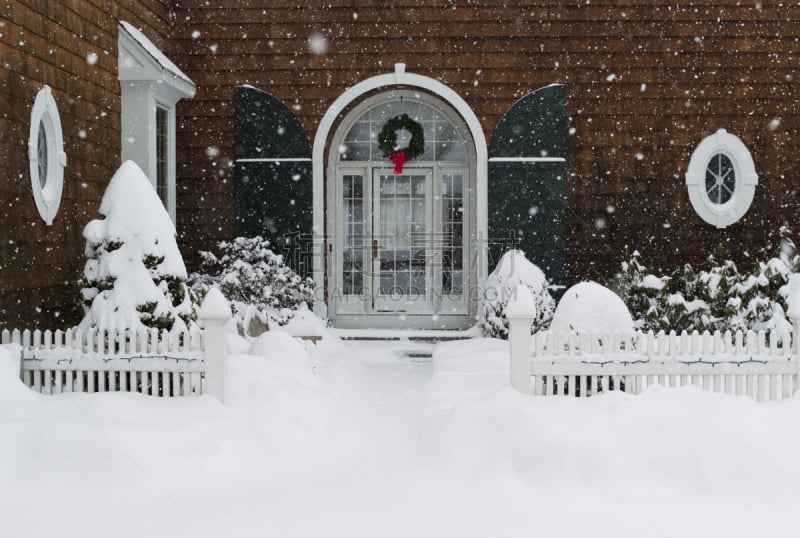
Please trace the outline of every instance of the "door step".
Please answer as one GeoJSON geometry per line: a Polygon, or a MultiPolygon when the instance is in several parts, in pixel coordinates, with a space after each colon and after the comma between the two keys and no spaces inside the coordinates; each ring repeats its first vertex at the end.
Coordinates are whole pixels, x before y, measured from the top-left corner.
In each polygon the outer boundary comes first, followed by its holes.
{"type": "Polygon", "coordinates": [[[341,339],[356,342],[384,343],[387,349],[395,352],[399,355],[407,357],[414,361],[426,362],[431,359],[438,343],[450,341],[463,340],[477,337],[480,333],[472,329],[466,331],[450,330],[397,330],[375,329],[332,329],[333,333],[341,339]]]}
{"type": "Polygon", "coordinates": [[[439,342],[457,340],[462,340],[479,337],[480,333],[477,328],[473,328],[466,330],[432,330],[420,329],[416,330],[390,329],[340,329],[334,328],[330,331],[342,340],[379,340],[383,341],[400,340],[431,342],[439,342]]]}

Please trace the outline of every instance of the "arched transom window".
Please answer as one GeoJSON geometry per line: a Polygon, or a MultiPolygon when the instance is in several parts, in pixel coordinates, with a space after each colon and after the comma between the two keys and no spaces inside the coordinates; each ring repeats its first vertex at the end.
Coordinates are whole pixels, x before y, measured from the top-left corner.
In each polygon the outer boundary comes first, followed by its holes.
{"type": "MultiPolygon", "coordinates": [[[[420,161],[466,161],[465,143],[453,122],[440,111],[426,103],[402,98],[398,100],[382,103],[368,110],[354,122],[339,149],[341,161],[380,161],[385,159],[378,145],[378,136],[386,123],[392,118],[405,114],[423,127],[425,152],[415,160],[420,161]]],[[[406,130],[402,130],[397,133],[397,144],[399,148],[408,147],[412,134],[406,130]]]]}

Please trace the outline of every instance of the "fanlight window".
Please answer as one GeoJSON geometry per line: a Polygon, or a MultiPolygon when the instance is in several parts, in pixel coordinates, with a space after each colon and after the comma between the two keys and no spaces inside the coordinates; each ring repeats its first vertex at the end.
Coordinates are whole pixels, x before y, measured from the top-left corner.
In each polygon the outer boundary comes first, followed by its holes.
{"type": "MultiPolygon", "coordinates": [[[[351,127],[339,149],[339,157],[341,161],[379,161],[386,160],[378,146],[378,136],[387,121],[399,115],[406,114],[423,127],[425,142],[425,151],[415,161],[453,161],[457,162],[466,160],[465,143],[452,122],[436,109],[424,103],[399,100],[380,104],[364,113],[351,127]]],[[[400,148],[407,146],[412,135],[403,129],[397,133],[397,143],[400,148]]]]}

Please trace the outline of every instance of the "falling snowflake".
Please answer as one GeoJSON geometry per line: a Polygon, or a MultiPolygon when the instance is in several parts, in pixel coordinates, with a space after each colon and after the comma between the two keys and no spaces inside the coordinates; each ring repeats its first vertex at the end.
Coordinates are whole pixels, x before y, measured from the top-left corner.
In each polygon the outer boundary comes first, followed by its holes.
{"type": "Polygon", "coordinates": [[[319,33],[313,33],[309,38],[309,50],[312,54],[317,55],[323,55],[328,52],[329,44],[327,38],[323,35],[319,33]]]}

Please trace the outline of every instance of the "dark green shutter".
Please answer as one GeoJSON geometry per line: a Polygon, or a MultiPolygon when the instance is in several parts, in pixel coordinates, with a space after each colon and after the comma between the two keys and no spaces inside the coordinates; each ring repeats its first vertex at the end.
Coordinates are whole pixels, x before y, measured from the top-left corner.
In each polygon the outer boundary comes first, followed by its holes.
{"type": "Polygon", "coordinates": [[[564,252],[566,195],[565,186],[565,106],[564,85],[551,85],[526,95],[511,107],[502,118],[494,133],[489,151],[489,168],[488,203],[490,247],[490,268],[494,267],[502,253],[511,248],[523,249],[527,258],[543,270],[553,284],[565,285],[565,257],[564,252]]]}
{"type": "Polygon", "coordinates": [[[291,267],[303,275],[309,275],[312,269],[309,249],[313,215],[311,150],[306,133],[296,116],[283,102],[268,94],[255,88],[241,86],[236,88],[235,98],[236,198],[236,233],[240,236],[251,237],[259,235],[268,239],[276,253],[283,254],[291,267]]]}

